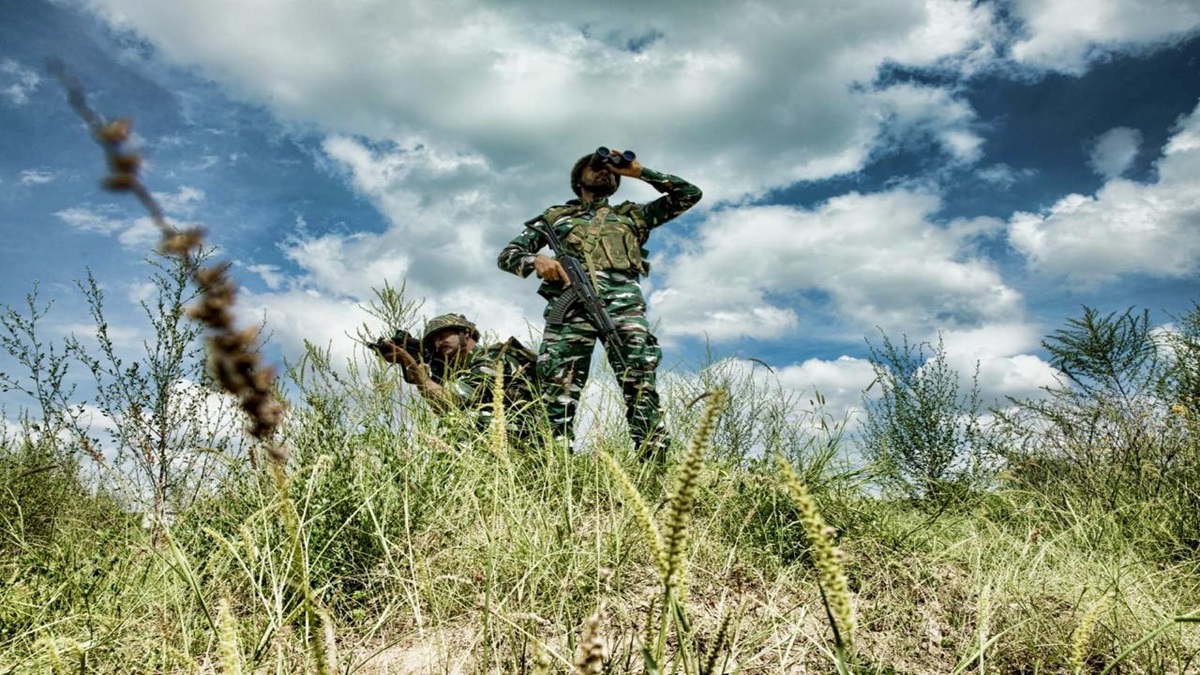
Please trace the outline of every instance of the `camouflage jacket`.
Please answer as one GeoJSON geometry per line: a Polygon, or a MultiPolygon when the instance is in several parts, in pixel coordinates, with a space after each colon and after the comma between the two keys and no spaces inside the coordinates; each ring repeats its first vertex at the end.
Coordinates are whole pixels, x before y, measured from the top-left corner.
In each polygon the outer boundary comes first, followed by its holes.
{"type": "Polygon", "coordinates": [[[536,354],[524,346],[514,337],[505,342],[478,346],[469,353],[466,362],[459,368],[451,371],[442,386],[453,398],[461,411],[478,416],[479,426],[485,426],[491,422],[493,411],[494,390],[497,374],[503,368],[504,402],[506,410],[517,416],[536,400],[535,371],[536,354]]]}
{"type": "MultiPolygon", "coordinates": [[[[613,270],[635,278],[648,272],[646,243],[652,230],[680,215],[698,202],[703,194],[699,188],[678,177],[643,168],[641,179],[664,195],[642,206],[628,201],[611,208],[606,198],[585,205],[577,199],[545,210],[541,216],[555,231],[569,255],[578,258],[589,271],[598,272],[613,270]],[[594,232],[604,232],[601,237],[593,237],[594,232]]],[[[545,234],[538,229],[526,228],[501,251],[497,263],[501,269],[525,278],[534,270],[533,261],[537,253],[549,244],[545,234]]],[[[563,290],[561,284],[543,283],[538,292],[546,298],[553,297],[563,290]]]]}

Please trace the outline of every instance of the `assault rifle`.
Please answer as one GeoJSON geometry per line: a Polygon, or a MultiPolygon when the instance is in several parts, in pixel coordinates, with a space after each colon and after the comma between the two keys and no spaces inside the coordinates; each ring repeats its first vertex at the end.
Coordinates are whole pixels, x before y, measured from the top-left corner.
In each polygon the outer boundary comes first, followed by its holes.
{"type": "Polygon", "coordinates": [[[567,311],[578,302],[583,303],[588,319],[597,330],[607,352],[612,360],[616,362],[621,372],[617,372],[618,378],[628,368],[621,351],[624,346],[616,327],[597,294],[589,276],[580,261],[566,253],[551,224],[547,222],[540,215],[525,222],[525,227],[537,230],[534,226],[538,221],[546,222],[546,227],[539,231],[546,235],[550,247],[567,274],[570,283],[566,290],[551,303],[547,315],[547,322],[553,325],[560,325],[564,322],[567,311]]]}
{"type": "Polygon", "coordinates": [[[418,362],[428,364],[430,368],[431,375],[436,382],[441,383],[446,373],[446,361],[436,352],[426,349],[421,341],[403,329],[398,329],[391,338],[380,338],[373,342],[366,343],[367,347],[377,352],[382,352],[384,342],[391,342],[414,357],[418,362]]]}

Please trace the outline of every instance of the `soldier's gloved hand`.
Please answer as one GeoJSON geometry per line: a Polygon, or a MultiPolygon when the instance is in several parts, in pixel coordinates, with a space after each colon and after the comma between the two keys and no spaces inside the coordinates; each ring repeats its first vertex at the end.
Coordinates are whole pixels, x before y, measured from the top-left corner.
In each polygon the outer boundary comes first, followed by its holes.
{"type": "Polygon", "coordinates": [[[556,259],[541,255],[537,255],[534,259],[533,264],[537,276],[543,280],[562,283],[566,286],[570,286],[570,280],[565,270],[560,262],[556,259]]]}
{"type": "MultiPolygon", "coordinates": [[[[640,178],[642,173],[642,166],[638,160],[634,159],[629,164],[619,167],[614,164],[604,164],[605,168],[612,173],[635,178],[640,178]]],[[[614,156],[619,156],[623,151],[612,147],[609,152],[614,156]]]]}

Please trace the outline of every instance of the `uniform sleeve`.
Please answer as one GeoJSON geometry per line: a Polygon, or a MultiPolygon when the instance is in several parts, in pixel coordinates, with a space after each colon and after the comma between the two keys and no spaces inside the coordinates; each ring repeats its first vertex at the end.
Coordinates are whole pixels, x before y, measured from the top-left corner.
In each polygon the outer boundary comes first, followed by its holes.
{"type": "Polygon", "coordinates": [[[499,254],[497,262],[500,269],[524,278],[529,276],[534,270],[533,260],[537,252],[548,244],[543,233],[539,230],[526,227],[522,232],[508,243],[499,254]]]}
{"type": "Polygon", "coordinates": [[[507,373],[512,371],[505,358],[503,349],[495,346],[477,348],[483,351],[474,355],[470,364],[460,372],[458,376],[447,385],[447,389],[455,396],[460,407],[476,406],[489,399],[491,390],[494,385],[498,367],[504,367],[507,373]]]}
{"type": "Polygon", "coordinates": [[[471,371],[467,371],[443,385],[446,391],[450,393],[454,400],[454,404],[461,409],[474,401],[484,383],[481,374],[471,371]]]}
{"type": "Polygon", "coordinates": [[[643,167],[641,179],[663,195],[657,199],[641,207],[641,213],[649,230],[667,222],[683,213],[700,201],[703,192],[697,187],[678,176],[662,173],[643,167]]]}

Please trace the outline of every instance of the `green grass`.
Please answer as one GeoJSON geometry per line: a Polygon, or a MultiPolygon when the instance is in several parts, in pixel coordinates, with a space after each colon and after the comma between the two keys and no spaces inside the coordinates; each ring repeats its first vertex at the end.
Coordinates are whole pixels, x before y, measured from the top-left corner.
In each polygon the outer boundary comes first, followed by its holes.
{"type": "MultiPolygon", "coordinates": [[[[10,438],[3,452],[0,584],[0,672],[479,672],[589,672],[584,641],[612,672],[829,672],[932,673],[965,672],[1097,672],[1119,661],[1119,672],[1195,672],[1200,636],[1191,620],[1200,601],[1194,560],[1165,561],[1146,543],[1124,536],[1127,514],[1072,510],[1034,492],[1001,489],[961,501],[932,519],[923,503],[874,496],[835,453],[815,468],[790,465],[835,535],[854,615],[853,652],[841,653],[823,602],[823,588],[798,503],[778,467],[750,456],[734,460],[710,437],[691,447],[679,442],[669,471],[651,471],[634,460],[619,425],[597,429],[573,456],[534,445],[496,452],[494,434],[440,426],[413,400],[396,409],[395,390],[362,387],[335,404],[298,406],[286,428],[291,461],[282,482],[237,460],[158,537],[110,499],[76,488],[70,468],[23,473],[37,461],[10,438]],[[54,510],[28,500],[31,494],[58,495],[54,510]],[[690,498],[680,507],[677,485],[684,466],[690,498]]],[[[672,419],[699,420],[678,392],[671,392],[672,419]]],[[[800,410],[793,423],[812,426],[800,410]]],[[[696,429],[678,428],[681,442],[696,429]]]]}

